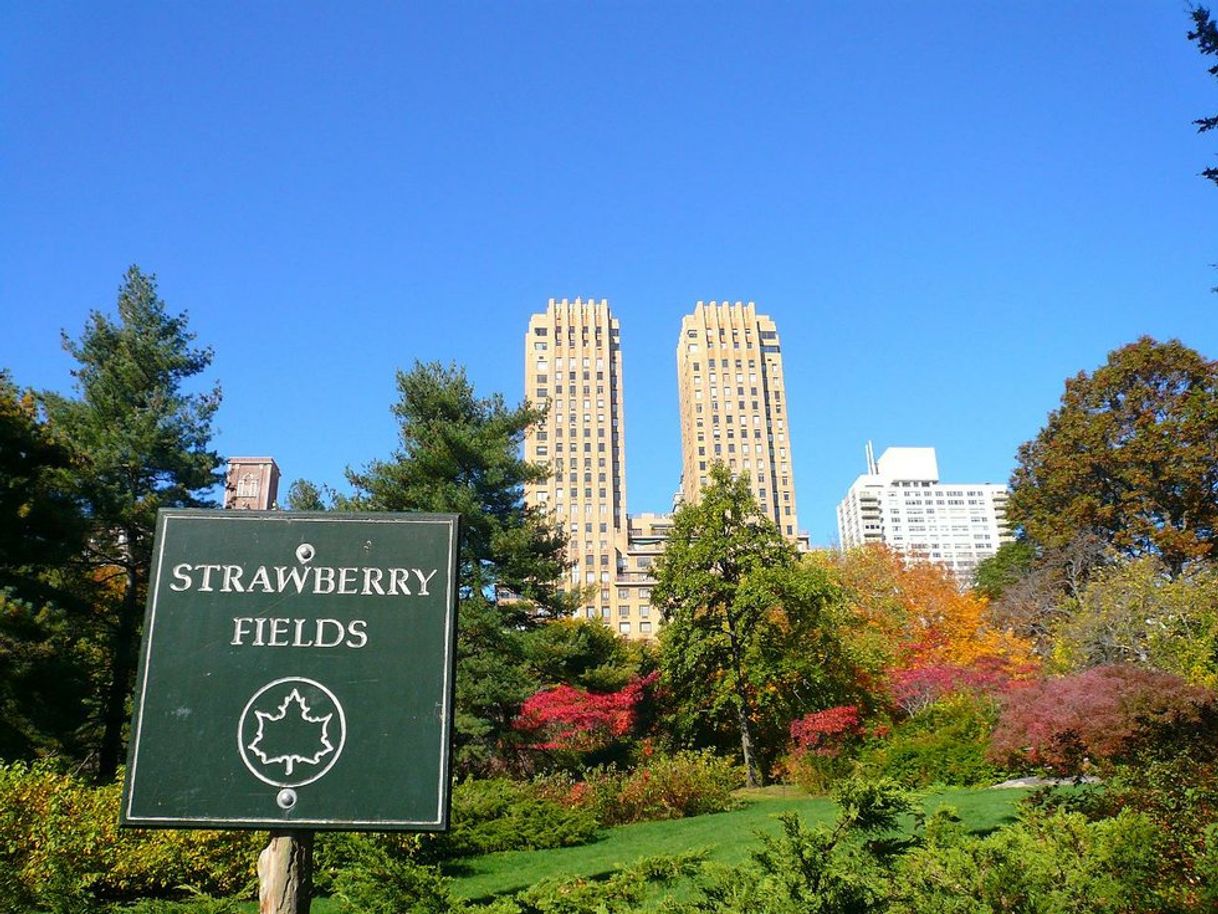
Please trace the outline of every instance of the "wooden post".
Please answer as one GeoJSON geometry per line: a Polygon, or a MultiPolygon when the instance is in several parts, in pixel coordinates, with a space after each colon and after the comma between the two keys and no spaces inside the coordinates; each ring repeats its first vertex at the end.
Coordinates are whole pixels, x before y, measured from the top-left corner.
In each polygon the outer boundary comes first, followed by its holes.
{"type": "Polygon", "coordinates": [[[312,858],[314,835],[312,831],[272,831],[267,847],[259,854],[257,869],[259,882],[259,914],[309,914],[312,890],[312,858]]]}

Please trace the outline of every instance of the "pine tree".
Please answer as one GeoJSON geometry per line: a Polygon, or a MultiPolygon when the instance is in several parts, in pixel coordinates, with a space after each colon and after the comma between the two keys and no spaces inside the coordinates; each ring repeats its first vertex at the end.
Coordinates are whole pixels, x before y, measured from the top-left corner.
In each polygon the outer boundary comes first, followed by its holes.
{"type": "Polygon", "coordinates": [[[76,361],[76,398],[47,393],[42,398],[50,422],[77,453],[79,464],[64,480],[77,491],[91,525],[86,558],[100,583],[109,584],[114,597],[110,611],[106,685],[102,703],[102,734],[96,767],[102,780],[113,776],[121,755],[128,700],[132,686],[157,512],[161,508],[209,505],[208,492],[221,481],[219,456],[209,448],[212,420],[221,400],[219,386],[201,393],[188,393],[183,386],[211,364],[212,350],[194,347],[185,315],[170,316],[157,293],[155,277],[132,265],[117,293],[117,321],[98,311],[93,312],[78,342],[64,336],[64,347],[76,361]]]}
{"type": "Polygon", "coordinates": [[[572,599],[559,588],[566,567],[563,535],[541,513],[523,504],[523,485],[546,478],[547,468],[525,462],[519,454],[525,431],[542,417],[539,411],[526,404],[510,409],[499,394],[479,398],[462,367],[418,363],[408,372],[397,373],[399,400],[391,409],[400,424],[400,445],[389,460],[372,462],[364,471],[347,471],[356,495],[339,503],[340,508],[393,511],[417,511],[460,514],[459,573],[460,592],[456,710],[459,766],[468,771],[490,766],[522,703],[537,687],[527,668],[522,633],[544,620],[564,615],[572,609],[572,599]]]}

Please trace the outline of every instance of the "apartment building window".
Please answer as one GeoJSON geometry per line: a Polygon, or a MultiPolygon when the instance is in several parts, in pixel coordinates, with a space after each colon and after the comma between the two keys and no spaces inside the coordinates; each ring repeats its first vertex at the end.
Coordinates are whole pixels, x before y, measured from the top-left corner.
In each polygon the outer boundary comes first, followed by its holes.
{"type": "Polygon", "coordinates": [[[627,635],[631,633],[631,623],[628,621],[620,621],[619,624],[619,633],[627,635]]]}

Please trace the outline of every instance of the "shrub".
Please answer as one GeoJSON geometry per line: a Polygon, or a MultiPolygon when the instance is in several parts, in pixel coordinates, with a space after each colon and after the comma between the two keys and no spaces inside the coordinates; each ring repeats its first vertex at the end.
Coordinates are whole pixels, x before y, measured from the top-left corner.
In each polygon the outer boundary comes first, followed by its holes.
{"type": "Polygon", "coordinates": [[[909,716],[916,714],[948,695],[965,691],[977,694],[988,694],[1000,691],[1009,684],[1012,674],[1007,663],[991,658],[987,658],[970,667],[943,665],[924,666],[894,671],[889,678],[889,695],[894,704],[909,716]]]}
{"type": "Polygon", "coordinates": [[[258,852],[265,843],[265,834],[235,831],[161,830],[119,830],[120,784],[93,787],[57,769],[52,761],[30,765],[19,763],[0,767],[0,882],[9,898],[24,897],[35,903],[31,907],[64,907],[76,902],[95,909],[98,898],[114,900],[171,895],[184,885],[222,896],[252,885],[258,852]]]}
{"type": "Polygon", "coordinates": [[[996,707],[991,699],[964,692],[942,698],[919,713],[895,725],[888,740],[872,740],[860,753],[859,764],[864,773],[874,776],[884,776],[910,787],[939,783],[960,786],[975,786],[993,783],[999,771],[987,758],[990,733],[996,716],[996,707]]]}
{"type": "Polygon", "coordinates": [[[604,879],[574,878],[553,878],[545,879],[508,899],[501,899],[484,909],[474,909],[491,914],[636,914],[650,887],[662,886],[695,873],[702,858],[698,852],[678,855],[643,858],[628,866],[618,868],[604,879]]]}
{"type": "Polygon", "coordinates": [[[793,747],[782,765],[785,770],[785,776],[810,793],[820,793],[849,772],[852,766],[852,754],[863,732],[858,706],[844,705],[809,714],[792,722],[790,731],[793,747]]]}
{"type": "Polygon", "coordinates": [[[338,901],[340,911],[362,914],[397,914],[406,910],[417,914],[445,914],[455,908],[448,881],[433,868],[405,859],[374,843],[368,842],[359,844],[356,856],[335,877],[332,896],[338,901]]]}
{"type": "Polygon", "coordinates": [[[548,788],[553,796],[562,796],[570,805],[590,811],[601,825],[608,826],[651,820],[679,818],[729,810],[738,805],[732,793],[743,784],[743,774],[738,766],[707,751],[688,751],[669,755],[651,755],[636,769],[624,771],[611,767],[600,767],[588,770],[582,780],[552,779],[548,788]]]}
{"type": "Polygon", "coordinates": [[[892,885],[890,914],[931,914],[1002,911],[1041,912],[1045,914],[1122,914],[1192,910],[1170,906],[1165,892],[1171,889],[1155,872],[1155,853],[1160,834],[1146,818],[1133,812],[1091,823],[1082,814],[1058,811],[1046,816],[1034,815],[981,839],[966,834],[949,814],[938,813],[927,822],[925,845],[900,858],[892,885]]]}
{"type": "Polygon", "coordinates": [[[568,685],[561,685],[540,691],[526,700],[513,726],[533,741],[529,748],[565,752],[593,752],[603,750],[626,737],[634,730],[638,707],[646,692],[657,680],[658,672],[645,677],[636,678],[619,691],[598,694],[568,685]]]}
{"type": "Polygon", "coordinates": [[[859,710],[857,706],[847,704],[808,714],[791,723],[790,730],[792,741],[798,750],[829,756],[839,754],[845,742],[862,732],[859,710]]]}
{"type": "Polygon", "coordinates": [[[1093,763],[1108,763],[1130,758],[1140,745],[1162,733],[1200,732],[1202,720],[1215,701],[1212,691],[1189,685],[1180,677],[1150,668],[1124,665],[1109,665],[1070,675],[1013,686],[1005,696],[1002,711],[991,740],[990,757],[1001,764],[1042,766],[1063,774],[1080,774],[1093,763]]]}
{"type": "Polygon", "coordinates": [[[595,840],[599,828],[592,810],[565,803],[549,795],[543,785],[500,779],[462,781],[454,789],[450,832],[433,835],[424,840],[424,848],[419,855],[420,859],[437,860],[507,850],[540,849],[586,844],[595,840]]]}
{"type": "Polygon", "coordinates": [[[712,911],[722,914],[796,914],[802,912],[849,912],[859,914],[882,911],[886,906],[887,874],[891,858],[903,848],[903,842],[892,838],[899,816],[910,809],[910,798],[891,781],[864,782],[851,778],[838,786],[835,796],[841,811],[834,827],[819,825],[808,827],[794,812],[781,815],[782,833],[761,836],[762,850],[754,852],[752,862],[743,866],[723,867],[708,872],[698,886],[700,897],[689,903],[670,904],[672,914],[700,914],[712,911]]]}

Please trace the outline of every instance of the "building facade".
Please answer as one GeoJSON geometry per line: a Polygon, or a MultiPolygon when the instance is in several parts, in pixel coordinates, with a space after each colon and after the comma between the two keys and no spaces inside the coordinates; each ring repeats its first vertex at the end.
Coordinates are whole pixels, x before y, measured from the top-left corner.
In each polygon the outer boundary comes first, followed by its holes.
{"type": "Polygon", "coordinates": [[[856,479],[837,508],[838,534],[843,549],[869,544],[884,544],[914,560],[942,563],[963,584],[969,584],[979,561],[994,554],[1001,544],[1012,539],[1006,516],[1007,487],[989,483],[940,483],[935,448],[894,447],[886,449],[877,462],[868,443],[867,450],[868,472],[856,479]]]}
{"type": "Polygon", "coordinates": [[[761,509],[794,542],[799,536],[781,346],[775,322],[757,313],[754,303],[711,303],[697,302],[694,312],[683,318],[677,349],[678,387],[683,454],[682,498],[694,502],[707,481],[709,465],[719,460],[735,473],[747,473],[761,509]]]}
{"type": "Polygon", "coordinates": [[[588,595],[581,612],[631,636],[639,635],[641,621],[651,621],[649,607],[642,616],[635,586],[619,585],[620,574],[627,570],[629,525],[626,510],[624,419],[620,328],[605,299],[550,299],[546,311],[531,316],[525,340],[525,396],[537,406],[550,406],[545,422],[529,431],[523,447],[526,460],[550,465],[550,479],[525,487],[525,503],[546,509],[568,535],[568,557],[573,561],[568,586],[588,595]]]}
{"type": "Polygon", "coordinates": [[[225,481],[223,505],[225,509],[244,510],[267,510],[277,506],[277,496],[280,471],[275,461],[269,457],[231,457],[228,461],[225,481]]]}

